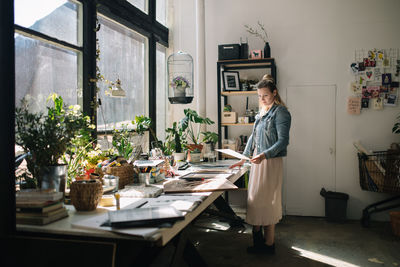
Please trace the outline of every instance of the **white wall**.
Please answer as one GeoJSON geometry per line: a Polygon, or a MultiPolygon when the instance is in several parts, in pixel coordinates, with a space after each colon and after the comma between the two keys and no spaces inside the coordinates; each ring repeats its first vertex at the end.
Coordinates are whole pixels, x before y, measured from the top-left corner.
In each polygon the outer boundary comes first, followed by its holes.
{"type": "MultiPolygon", "coordinates": [[[[207,116],[217,121],[216,77],[217,44],[239,43],[240,37],[248,37],[250,49],[262,49],[263,45],[262,41],[251,36],[245,31],[244,24],[255,26],[258,20],[264,24],[269,35],[272,57],[276,58],[278,87],[284,99],[288,86],[317,84],[322,85],[337,84],[336,115],[336,188],[327,188],[351,195],[348,204],[348,218],[359,219],[363,208],[367,205],[387,197],[387,195],[373,192],[362,191],[359,184],[358,164],[355,150],[352,145],[353,141],[358,140],[371,149],[386,149],[392,142],[399,141],[399,137],[391,133],[392,126],[400,108],[385,108],[381,111],[363,110],[361,115],[355,116],[346,114],[346,98],[351,95],[348,87],[353,78],[349,70],[349,65],[354,59],[355,48],[400,48],[399,20],[400,0],[283,0],[279,1],[267,0],[205,0],[206,38],[207,116]]],[[[195,41],[195,0],[172,0],[175,24],[171,29],[173,36],[173,49],[176,51],[180,49],[190,53],[196,60],[195,41]]],[[[183,109],[188,105],[174,105],[172,119],[177,120],[183,116],[183,109]]],[[[378,213],[373,219],[388,219],[387,213],[378,213]]],[[[209,130],[217,130],[211,126],[209,130]]]]}

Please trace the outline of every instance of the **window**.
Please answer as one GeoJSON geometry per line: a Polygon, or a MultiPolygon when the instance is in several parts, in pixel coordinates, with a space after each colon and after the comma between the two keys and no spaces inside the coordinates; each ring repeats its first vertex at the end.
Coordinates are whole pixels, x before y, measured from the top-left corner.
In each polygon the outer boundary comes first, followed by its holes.
{"type": "MultiPolygon", "coordinates": [[[[145,13],[147,14],[148,12],[148,0],[127,0],[128,2],[144,12],[145,13]]],[[[159,1],[157,0],[156,0],[157,2],[159,1]]]]}
{"type": "Polygon", "coordinates": [[[136,115],[144,115],[148,114],[147,105],[148,100],[147,63],[148,47],[146,38],[131,30],[117,23],[102,16],[98,16],[101,27],[97,35],[99,41],[100,57],[98,64],[101,73],[105,79],[112,81],[120,80],[122,89],[126,92],[126,97],[122,98],[111,97],[105,95],[105,90],[107,90],[109,85],[103,82],[97,83],[100,89],[99,94],[102,104],[98,109],[97,115],[98,131],[111,130],[115,127],[120,127],[120,123],[127,123],[133,120],[136,115]]]}
{"type": "Polygon", "coordinates": [[[166,77],[166,48],[158,43],[157,46],[156,58],[157,72],[157,80],[156,82],[157,86],[156,93],[157,97],[156,102],[156,113],[157,117],[156,134],[158,139],[164,141],[166,133],[165,131],[166,125],[167,104],[166,77]]]}
{"type": "Polygon", "coordinates": [[[167,24],[167,1],[169,0],[157,0],[156,9],[156,20],[162,24],[166,26],[167,24]]]}
{"type": "Polygon", "coordinates": [[[54,92],[62,96],[66,104],[82,104],[82,75],[79,70],[82,63],[81,32],[79,17],[81,16],[81,4],[70,1],[61,0],[40,0],[36,1],[22,0],[15,0],[15,22],[16,26],[15,41],[16,105],[19,105],[21,99],[26,96],[31,102],[32,111],[44,111],[47,97],[54,92]]]}

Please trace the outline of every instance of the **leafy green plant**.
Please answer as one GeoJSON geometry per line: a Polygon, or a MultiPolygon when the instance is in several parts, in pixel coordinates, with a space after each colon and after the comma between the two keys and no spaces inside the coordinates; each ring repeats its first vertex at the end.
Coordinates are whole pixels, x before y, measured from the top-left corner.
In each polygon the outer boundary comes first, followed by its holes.
{"type": "Polygon", "coordinates": [[[216,144],[218,141],[218,134],[214,132],[206,131],[208,132],[202,132],[203,136],[203,142],[206,143],[211,143],[216,144]]]}
{"type": "Polygon", "coordinates": [[[132,122],[132,124],[136,125],[136,131],[139,135],[143,135],[145,131],[149,130],[153,136],[154,137],[155,135],[150,126],[151,126],[152,121],[150,120],[152,119],[143,115],[142,115],[140,116],[135,116],[135,118],[132,122]]]}
{"type": "Polygon", "coordinates": [[[186,148],[186,139],[185,128],[183,128],[181,123],[173,122],[173,124],[171,128],[167,128],[166,131],[167,133],[165,145],[165,150],[169,152],[171,154],[173,150],[177,153],[182,153],[186,148]]]}
{"type": "Polygon", "coordinates": [[[189,109],[185,109],[184,112],[185,116],[180,122],[185,132],[186,130],[187,137],[192,143],[196,145],[200,144],[200,128],[201,124],[203,124],[210,125],[216,123],[210,119],[206,117],[204,118],[200,116],[199,115],[195,110],[189,109]]]}
{"type": "Polygon", "coordinates": [[[131,141],[133,137],[133,131],[129,130],[126,124],[123,124],[121,129],[114,129],[112,133],[112,143],[113,147],[117,150],[119,156],[121,156],[125,158],[125,159],[129,159],[134,149],[134,147],[131,141]]]}
{"type": "Polygon", "coordinates": [[[25,153],[30,152],[32,156],[27,159],[27,166],[29,171],[37,181],[37,185],[41,186],[41,177],[46,166],[58,165],[71,144],[71,141],[78,136],[88,133],[93,127],[90,123],[90,118],[82,113],[78,105],[66,107],[61,96],[53,94],[48,97],[47,102],[53,102],[53,106],[47,106],[47,114],[42,112],[32,113],[29,110],[29,104],[24,98],[21,103],[21,107],[16,108],[15,113],[15,119],[16,143],[24,149],[25,153]]]}

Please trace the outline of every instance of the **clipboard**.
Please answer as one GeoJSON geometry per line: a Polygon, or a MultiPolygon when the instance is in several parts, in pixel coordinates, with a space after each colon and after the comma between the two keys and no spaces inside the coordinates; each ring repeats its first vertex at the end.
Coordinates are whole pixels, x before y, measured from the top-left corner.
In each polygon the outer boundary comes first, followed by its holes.
{"type": "Polygon", "coordinates": [[[231,149],[214,149],[217,151],[234,157],[240,159],[249,160],[250,162],[250,158],[239,153],[231,149]]]}

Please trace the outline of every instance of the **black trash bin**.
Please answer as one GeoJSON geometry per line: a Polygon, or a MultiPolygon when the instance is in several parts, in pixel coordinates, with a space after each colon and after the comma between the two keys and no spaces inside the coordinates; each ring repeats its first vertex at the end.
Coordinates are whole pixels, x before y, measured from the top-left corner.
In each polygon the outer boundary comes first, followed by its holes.
{"type": "Polygon", "coordinates": [[[347,218],[347,203],[349,196],[348,194],[344,193],[337,192],[327,191],[323,188],[322,188],[319,194],[325,198],[325,215],[327,219],[327,221],[334,222],[345,222],[347,218]]]}

